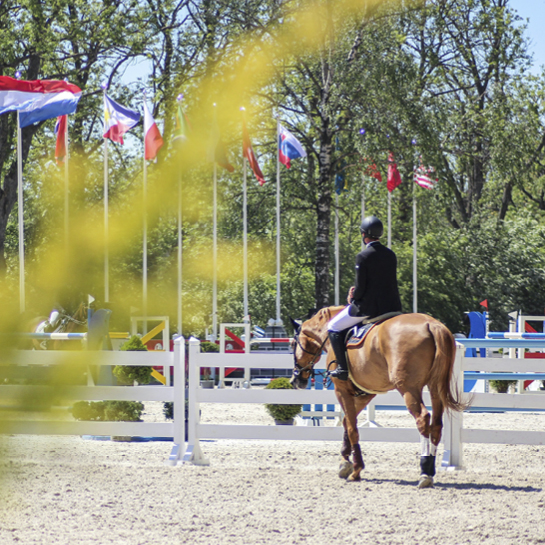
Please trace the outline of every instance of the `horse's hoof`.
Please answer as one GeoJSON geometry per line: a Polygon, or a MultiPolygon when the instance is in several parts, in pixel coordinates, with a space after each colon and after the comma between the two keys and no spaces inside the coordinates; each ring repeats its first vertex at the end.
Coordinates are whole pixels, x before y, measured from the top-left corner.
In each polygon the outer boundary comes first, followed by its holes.
{"type": "Polygon", "coordinates": [[[347,480],[349,482],[357,482],[361,481],[361,476],[359,472],[357,473],[353,473],[350,475],[349,476],[347,480]]]}
{"type": "Polygon", "coordinates": [[[353,470],[353,464],[349,461],[345,461],[340,464],[338,476],[339,475],[340,478],[346,479],[352,474],[353,470]]]}
{"type": "Polygon", "coordinates": [[[422,475],[421,475],[419,480],[418,487],[419,489],[426,488],[432,488],[433,486],[433,477],[424,474],[422,475]]]}

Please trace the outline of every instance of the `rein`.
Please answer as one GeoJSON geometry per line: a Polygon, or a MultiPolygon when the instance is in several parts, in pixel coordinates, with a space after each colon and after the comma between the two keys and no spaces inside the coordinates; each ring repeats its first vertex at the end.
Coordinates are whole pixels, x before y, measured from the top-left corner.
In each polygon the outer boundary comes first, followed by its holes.
{"type": "Polygon", "coordinates": [[[296,348],[293,353],[294,355],[294,370],[293,372],[294,376],[298,376],[301,372],[311,370],[315,364],[317,360],[321,355],[323,346],[324,346],[327,340],[327,336],[322,342],[316,353],[311,352],[303,347],[299,340],[299,333],[295,333],[294,338],[296,344],[303,352],[312,355],[312,360],[304,368],[297,362],[296,353],[296,348]]]}

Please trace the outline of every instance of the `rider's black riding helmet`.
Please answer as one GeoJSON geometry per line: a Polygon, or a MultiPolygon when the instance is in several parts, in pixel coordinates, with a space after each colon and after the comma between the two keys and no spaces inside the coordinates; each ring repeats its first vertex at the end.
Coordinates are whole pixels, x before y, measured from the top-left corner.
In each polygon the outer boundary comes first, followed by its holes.
{"type": "Polygon", "coordinates": [[[366,235],[367,237],[372,238],[378,239],[382,236],[384,231],[382,222],[375,216],[367,216],[362,222],[360,227],[360,231],[362,235],[366,235]]]}

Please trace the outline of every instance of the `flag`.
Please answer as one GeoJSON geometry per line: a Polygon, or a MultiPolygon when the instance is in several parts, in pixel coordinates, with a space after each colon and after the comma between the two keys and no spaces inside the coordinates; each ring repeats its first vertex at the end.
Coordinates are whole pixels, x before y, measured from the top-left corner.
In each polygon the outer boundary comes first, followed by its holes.
{"type": "Polygon", "coordinates": [[[180,105],[178,105],[176,114],[175,119],[176,124],[172,141],[174,142],[181,143],[186,142],[191,126],[187,117],[183,111],[180,105]]]}
{"type": "Polygon", "coordinates": [[[397,187],[401,184],[402,180],[399,172],[397,168],[397,164],[393,161],[395,161],[393,153],[390,152],[388,160],[389,162],[388,170],[387,187],[390,193],[397,187]]]}
{"type": "Polygon", "coordinates": [[[103,137],[108,138],[115,142],[123,144],[123,135],[140,121],[140,114],[119,104],[104,94],[104,132],[103,137]]]}
{"type": "Polygon", "coordinates": [[[67,115],[58,116],[55,128],[56,140],[55,157],[57,165],[64,163],[67,154],[66,145],[67,121],[67,115]]]}
{"type": "Polygon", "coordinates": [[[153,117],[149,111],[145,99],[144,102],[144,138],[145,160],[153,160],[156,158],[158,151],[162,146],[164,142],[156,123],[153,117]]]}
{"type": "Polygon", "coordinates": [[[227,158],[227,152],[226,147],[221,137],[221,136],[215,113],[214,116],[210,138],[208,153],[210,162],[215,162],[220,166],[230,172],[234,172],[234,167],[229,162],[227,158]]]}
{"type": "Polygon", "coordinates": [[[243,114],[242,123],[243,149],[243,156],[245,157],[254,173],[254,174],[260,185],[264,185],[265,181],[264,177],[260,168],[252,147],[247,129],[244,115],[243,114]]]}
{"type": "Polygon", "coordinates": [[[19,120],[21,128],[25,127],[44,120],[75,112],[79,100],[81,96],[81,89],[75,85],[65,81],[55,80],[34,80],[30,81],[20,80],[6,76],[0,76],[0,114],[12,111],[19,111],[19,120]]]}
{"type": "Polygon", "coordinates": [[[307,156],[306,153],[299,141],[295,137],[294,135],[281,125],[279,125],[279,139],[278,143],[279,149],[279,161],[289,169],[291,165],[291,160],[307,156]]]}
{"type": "Polygon", "coordinates": [[[432,167],[425,167],[421,160],[419,166],[415,168],[414,173],[414,182],[420,186],[426,189],[433,189],[438,180],[435,176],[435,169],[432,167]]]}
{"type": "Polygon", "coordinates": [[[480,306],[482,306],[488,310],[488,300],[486,299],[481,302],[480,301],[480,306]]]}
{"type": "MultiPolygon", "coordinates": [[[[377,181],[382,182],[382,176],[375,163],[369,163],[364,170],[364,174],[370,177],[374,177],[377,181]]],[[[366,162],[369,159],[365,159],[366,162]]]]}

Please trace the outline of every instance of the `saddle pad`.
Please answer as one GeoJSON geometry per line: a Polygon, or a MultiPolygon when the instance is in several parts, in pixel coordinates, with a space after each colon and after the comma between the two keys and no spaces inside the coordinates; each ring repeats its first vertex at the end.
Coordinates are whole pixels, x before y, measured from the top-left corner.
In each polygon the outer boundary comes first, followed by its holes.
{"type": "Polygon", "coordinates": [[[402,314],[401,312],[390,312],[368,320],[364,320],[360,326],[354,328],[351,336],[347,343],[347,349],[356,349],[361,347],[366,337],[375,326],[384,322],[389,319],[402,314]]]}

